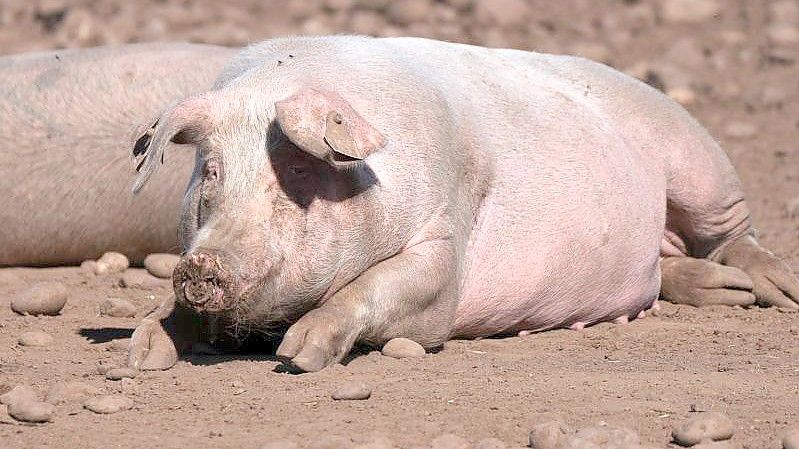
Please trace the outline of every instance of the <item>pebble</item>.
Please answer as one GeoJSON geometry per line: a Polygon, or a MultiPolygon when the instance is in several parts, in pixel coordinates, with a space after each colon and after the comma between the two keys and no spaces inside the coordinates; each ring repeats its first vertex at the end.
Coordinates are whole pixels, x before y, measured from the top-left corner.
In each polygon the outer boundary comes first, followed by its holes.
{"type": "Polygon", "coordinates": [[[421,357],[425,355],[425,349],[419,344],[412,340],[405,338],[395,338],[388,341],[382,348],[381,353],[385,356],[399,359],[404,358],[410,358],[421,357]]]}
{"type": "Polygon", "coordinates": [[[137,310],[135,305],[125,299],[115,298],[106,298],[99,304],[99,311],[100,315],[121,318],[127,318],[135,316],[137,310]]]}
{"type": "Polygon", "coordinates": [[[92,398],[86,401],[84,405],[85,408],[93,412],[100,414],[111,414],[131,409],[135,403],[130,399],[121,395],[116,394],[114,395],[105,395],[92,398]]]}
{"type": "Polygon", "coordinates": [[[113,380],[121,380],[127,378],[134,378],[139,375],[140,372],[136,369],[131,367],[120,367],[108,370],[105,374],[106,379],[113,380]]]}
{"type": "Polygon", "coordinates": [[[46,394],[45,401],[54,405],[59,405],[71,403],[83,403],[89,398],[101,394],[101,390],[98,388],[86,383],[77,381],[70,381],[68,382],[60,382],[52,385],[46,394]]]}
{"type": "Polygon", "coordinates": [[[170,279],[176,266],[180,260],[179,256],[173,254],[159,253],[153,253],[145,257],[144,262],[144,266],[148,273],[155,277],[165,279],[170,279]]]}
{"type": "Polygon", "coordinates": [[[0,395],[0,404],[10,405],[12,403],[20,401],[34,401],[38,400],[38,396],[35,390],[31,387],[24,385],[18,385],[4,394],[0,395]]]}
{"type": "Polygon", "coordinates": [[[148,290],[159,287],[163,285],[168,285],[162,280],[152,275],[145,270],[141,269],[128,269],[123,272],[119,283],[121,287],[128,288],[134,288],[148,290]]]}
{"type": "Polygon", "coordinates": [[[53,342],[53,337],[46,333],[41,331],[30,331],[22,334],[18,339],[18,344],[22,346],[35,347],[39,347],[46,346],[53,342]]]}
{"type": "Polygon", "coordinates": [[[111,351],[119,352],[123,352],[128,351],[130,345],[131,339],[129,338],[121,338],[112,340],[107,349],[111,351]]]}
{"type": "Polygon", "coordinates": [[[270,442],[261,446],[260,449],[298,449],[300,448],[298,444],[292,441],[286,440],[279,440],[277,441],[270,442]]]}
{"type": "Polygon", "coordinates": [[[692,446],[704,440],[708,439],[716,441],[730,439],[733,435],[735,430],[733,422],[725,414],[718,412],[702,412],[694,415],[685,420],[682,424],[674,427],[672,434],[674,441],[683,446],[692,446]]]}
{"type": "Polygon", "coordinates": [[[470,445],[468,441],[461,437],[454,434],[449,433],[438,436],[431,441],[430,448],[433,449],[469,449],[470,445]]]}
{"type": "Polygon", "coordinates": [[[124,255],[117,252],[105,252],[97,261],[95,267],[95,274],[100,275],[118,273],[122,272],[129,267],[129,259],[124,255]]]}
{"type": "Polygon", "coordinates": [[[36,400],[22,400],[13,402],[7,406],[8,414],[17,420],[26,422],[41,423],[51,421],[56,410],[55,406],[49,403],[36,400]]]}
{"type": "Polygon", "coordinates": [[[350,381],[338,387],[331,395],[332,399],[337,400],[363,400],[368,399],[371,395],[371,388],[364,383],[359,381],[350,381]]]}
{"type": "Polygon", "coordinates": [[[495,438],[486,438],[478,441],[472,446],[472,449],[506,449],[506,444],[500,440],[495,438]]]}
{"type": "Polygon", "coordinates": [[[67,302],[68,290],[65,284],[58,282],[40,282],[16,294],[11,301],[11,307],[14,312],[24,315],[49,315],[53,316],[59,314],[67,302]]]}
{"type": "Polygon", "coordinates": [[[758,128],[754,124],[746,122],[731,122],[724,128],[724,132],[727,136],[740,139],[753,137],[757,134],[758,128]]]}
{"type": "Polygon", "coordinates": [[[782,441],[783,449],[799,449],[799,426],[795,426],[787,430],[783,436],[782,441]]]}
{"type": "Polygon", "coordinates": [[[696,23],[705,21],[720,13],[721,9],[720,3],[716,0],[664,0],[661,4],[661,9],[660,11],[662,19],[667,23],[696,23]]]}
{"type": "Polygon", "coordinates": [[[560,421],[554,420],[536,424],[529,433],[529,447],[535,449],[557,449],[563,447],[571,433],[571,429],[564,423],[560,421]]]}
{"type": "Polygon", "coordinates": [[[80,265],[81,271],[88,274],[96,274],[97,268],[97,261],[93,260],[84,260],[80,265]]]}

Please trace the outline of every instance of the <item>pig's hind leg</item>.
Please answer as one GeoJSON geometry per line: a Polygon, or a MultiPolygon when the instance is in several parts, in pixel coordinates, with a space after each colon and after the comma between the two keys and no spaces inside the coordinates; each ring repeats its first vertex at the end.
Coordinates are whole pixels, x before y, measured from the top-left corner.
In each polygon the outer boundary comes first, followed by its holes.
{"type": "Polygon", "coordinates": [[[748,305],[754,302],[760,305],[799,308],[799,281],[787,265],[757,242],[750,221],[749,212],[737,174],[722,149],[693,119],[688,119],[681,131],[681,142],[669,150],[667,200],[667,220],[662,261],[662,297],[673,302],[686,303],[699,306],[715,304],[748,305]]]}

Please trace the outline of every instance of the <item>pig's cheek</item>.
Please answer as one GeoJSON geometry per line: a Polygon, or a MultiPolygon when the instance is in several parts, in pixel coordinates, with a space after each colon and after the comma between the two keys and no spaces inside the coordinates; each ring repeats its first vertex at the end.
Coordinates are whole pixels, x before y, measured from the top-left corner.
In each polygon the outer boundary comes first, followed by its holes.
{"type": "Polygon", "coordinates": [[[308,372],[315,372],[340,361],[348,354],[361,332],[360,328],[348,313],[339,313],[342,311],[328,311],[323,307],[309,312],[297,321],[286,333],[277,351],[278,357],[297,371],[308,372]]]}

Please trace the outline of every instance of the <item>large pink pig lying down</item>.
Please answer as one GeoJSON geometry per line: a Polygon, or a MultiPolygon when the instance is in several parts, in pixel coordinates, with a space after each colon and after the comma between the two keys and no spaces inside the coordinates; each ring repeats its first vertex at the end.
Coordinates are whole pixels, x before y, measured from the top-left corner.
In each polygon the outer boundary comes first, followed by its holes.
{"type": "Polygon", "coordinates": [[[174,363],[176,352],[214,327],[240,338],[250,333],[286,332],[277,353],[299,370],[316,371],[343,358],[356,342],[379,345],[394,337],[406,337],[432,348],[448,339],[572,327],[635,318],[654,305],[661,286],[660,258],[674,256],[664,267],[676,273],[678,289],[699,291],[719,302],[749,304],[754,302],[796,307],[799,285],[788,267],[756,243],[739,180],[721,148],[682,108],[655,90],[608,67],[579,58],[483,48],[414,38],[319,37],[270,40],[243,50],[224,70],[213,90],[187,98],[164,112],[149,133],[139,138],[133,153],[143,157],[134,190],[139,191],[159,168],[168,141],[197,144],[196,164],[183,205],[180,233],[185,254],[174,275],[177,304],[166,303],[135,332],[130,363],[142,368],[165,368],[174,363]],[[709,276],[692,276],[694,268],[709,276]]]}

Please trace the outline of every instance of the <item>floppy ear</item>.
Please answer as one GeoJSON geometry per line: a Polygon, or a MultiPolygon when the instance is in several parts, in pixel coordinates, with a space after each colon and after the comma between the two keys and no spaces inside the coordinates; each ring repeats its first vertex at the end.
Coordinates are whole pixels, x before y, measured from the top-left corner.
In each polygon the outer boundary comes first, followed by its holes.
{"type": "Polygon", "coordinates": [[[292,96],[275,104],[277,122],[288,139],[304,151],[338,168],[350,167],[360,162],[372,153],[386,145],[387,139],[352,108],[348,102],[335,93],[311,88],[306,88],[292,96]]]}
{"type": "Polygon", "coordinates": [[[170,142],[180,144],[196,143],[205,138],[208,134],[213,125],[211,117],[211,107],[208,95],[199,95],[182,101],[168,108],[144,133],[137,136],[132,152],[132,156],[138,174],[133,187],[134,195],[139,192],[164,161],[164,154],[166,147],[170,142]]]}

